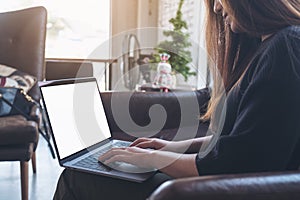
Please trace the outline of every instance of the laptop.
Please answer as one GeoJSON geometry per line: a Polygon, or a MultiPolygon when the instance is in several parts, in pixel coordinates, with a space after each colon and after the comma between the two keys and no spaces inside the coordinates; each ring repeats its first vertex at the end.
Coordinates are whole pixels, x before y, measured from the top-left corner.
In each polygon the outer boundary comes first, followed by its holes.
{"type": "Polygon", "coordinates": [[[125,147],[130,145],[130,142],[113,139],[110,130],[96,78],[71,79],[57,80],[39,84],[42,100],[46,115],[48,119],[50,131],[52,132],[53,140],[59,163],[63,167],[86,172],[136,182],[143,182],[155,174],[157,170],[153,169],[144,169],[127,163],[117,162],[113,167],[104,165],[98,161],[98,157],[103,153],[114,147],[125,147]]]}

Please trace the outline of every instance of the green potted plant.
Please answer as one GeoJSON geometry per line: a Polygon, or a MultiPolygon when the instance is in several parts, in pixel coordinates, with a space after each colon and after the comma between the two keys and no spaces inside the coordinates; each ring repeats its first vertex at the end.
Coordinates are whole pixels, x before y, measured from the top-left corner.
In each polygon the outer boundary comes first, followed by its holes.
{"type": "Polygon", "coordinates": [[[191,47],[191,43],[189,40],[190,34],[183,30],[188,30],[187,23],[182,18],[182,13],[181,11],[184,0],[180,0],[178,8],[176,14],[175,18],[171,18],[169,21],[173,26],[173,30],[166,30],[162,34],[171,40],[165,40],[159,43],[155,49],[157,52],[157,54],[154,54],[154,59],[151,61],[155,63],[160,63],[160,54],[165,53],[170,55],[169,63],[171,64],[173,73],[176,74],[181,74],[184,78],[185,81],[187,81],[189,76],[196,75],[196,72],[192,72],[188,64],[192,62],[191,51],[190,53],[189,47],[191,47]]]}

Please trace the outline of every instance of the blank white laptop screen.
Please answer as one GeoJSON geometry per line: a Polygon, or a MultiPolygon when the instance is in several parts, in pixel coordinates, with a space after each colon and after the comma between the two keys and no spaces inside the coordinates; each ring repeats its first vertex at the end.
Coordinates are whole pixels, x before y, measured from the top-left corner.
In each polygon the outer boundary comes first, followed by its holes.
{"type": "Polygon", "coordinates": [[[81,150],[111,137],[110,131],[100,95],[98,90],[96,81],[84,82],[62,85],[56,85],[44,87],[41,88],[43,96],[53,133],[55,134],[55,138],[59,153],[61,159],[81,150]]]}

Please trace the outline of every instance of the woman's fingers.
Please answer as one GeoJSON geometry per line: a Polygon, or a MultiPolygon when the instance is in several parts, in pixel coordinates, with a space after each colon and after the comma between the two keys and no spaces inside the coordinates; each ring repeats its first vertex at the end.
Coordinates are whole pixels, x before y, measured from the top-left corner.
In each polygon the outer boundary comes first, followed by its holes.
{"type": "Polygon", "coordinates": [[[103,162],[108,159],[116,155],[121,155],[125,153],[126,153],[126,148],[114,148],[110,150],[99,157],[98,160],[101,162],[103,162]]]}
{"type": "Polygon", "coordinates": [[[109,151],[104,154],[97,159],[102,163],[116,169],[120,166],[117,162],[121,162],[131,164],[139,167],[148,168],[154,168],[150,165],[153,163],[148,161],[151,160],[151,155],[153,150],[150,150],[137,147],[129,147],[125,148],[116,148],[109,151]]]}
{"type": "Polygon", "coordinates": [[[140,138],[135,141],[129,146],[134,147],[144,148],[159,149],[163,147],[164,147],[164,146],[166,142],[162,140],[155,138],[140,138]]]}
{"type": "Polygon", "coordinates": [[[135,147],[144,148],[151,148],[156,149],[153,144],[152,141],[145,141],[143,142],[142,142],[136,145],[135,147]]]}
{"type": "Polygon", "coordinates": [[[129,162],[129,158],[128,160],[129,157],[126,155],[115,155],[111,157],[103,162],[105,165],[108,165],[115,162],[129,162]]]}
{"type": "Polygon", "coordinates": [[[131,143],[130,147],[139,145],[141,143],[146,142],[152,140],[149,138],[139,138],[137,139],[133,142],[131,143]]]}
{"type": "MultiPolygon", "coordinates": [[[[125,149],[127,150],[127,151],[131,153],[139,154],[144,153],[148,153],[151,151],[149,149],[145,149],[138,147],[129,147],[125,149]]],[[[132,155],[134,154],[129,154],[132,155]]]]}
{"type": "Polygon", "coordinates": [[[145,155],[151,151],[137,147],[129,147],[127,148],[116,148],[109,151],[102,155],[98,158],[99,161],[105,164],[109,164],[110,163],[119,161],[122,162],[133,163],[137,163],[138,161],[133,159],[138,159],[138,155],[145,155]]]}

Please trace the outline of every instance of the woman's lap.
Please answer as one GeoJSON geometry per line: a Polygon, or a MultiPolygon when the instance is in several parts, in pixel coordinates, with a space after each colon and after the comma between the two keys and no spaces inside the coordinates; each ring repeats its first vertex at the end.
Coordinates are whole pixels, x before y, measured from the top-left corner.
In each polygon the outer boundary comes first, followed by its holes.
{"type": "Polygon", "coordinates": [[[68,169],[64,170],[59,179],[54,197],[54,200],[84,200],[86,199],[91,200],[95,199],[99,200],[114,199],[131,199],[129,200],[139,199],[137,200],[145,199],[160,185],[171,178],[164,174],[158,173],[148,180],[142,183],[138,183],[117,179],[101,176],[80,172],[72,170],[68,169]]]}

